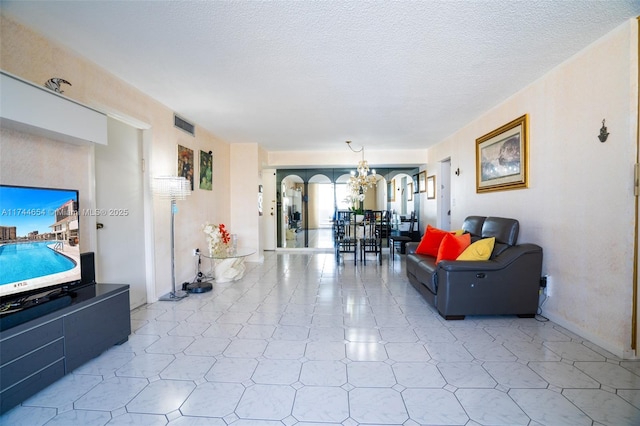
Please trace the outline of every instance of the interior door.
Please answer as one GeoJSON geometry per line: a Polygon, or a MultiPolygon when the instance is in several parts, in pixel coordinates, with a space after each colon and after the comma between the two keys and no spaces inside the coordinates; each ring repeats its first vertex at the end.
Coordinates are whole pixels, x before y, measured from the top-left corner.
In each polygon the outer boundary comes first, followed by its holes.
{"type": "Polygon", "coordinates": [[[447,159],[441,162],[440,175],[438,178],[440,185],[439,195],[440,193],[438,209],[438,224],[441,229],[447,230],[451,230],[451,210],[452,206],[451,199],[451,159],[447,159]]]}
{"type": "Polygon", "coordinates": [[[106,283],[122,283],[130,285],[130,304],[132,309],[146,303],[146,296],[144,203],[142,161],[142,131],[109,117],[108,124],[108,146],[95,145],[96,206],[96,222],[98,223],[96,261],[96,281],[106,283]]]}
{"type": "Polygon", "coordinates": [[[263,240],[263,249],[265,250],[272,251],[276,249],[276,223],[277,219],[276,208],[276,169],[266,169],[262,171],[263,193],[263,207],[262,226],[263,232],[262,236],[263,240]]]}

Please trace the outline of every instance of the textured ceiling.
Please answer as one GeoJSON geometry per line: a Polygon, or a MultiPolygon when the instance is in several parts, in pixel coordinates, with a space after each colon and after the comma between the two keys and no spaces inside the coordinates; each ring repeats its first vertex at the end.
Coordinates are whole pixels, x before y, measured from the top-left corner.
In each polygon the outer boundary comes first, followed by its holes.
{"type": "Polygon", "coordinates": [[[1,12],[75,51],[168,106],[178,114],[231,143],[254,142],[271,151],[344,149],[345,139],[366,146],[367,150],[424,148],[443,139],[625,21],[640,14],[640,1],[492,1],[360,2],[155,1],[151,2],[58,1],[0,2],[1,12]]]}

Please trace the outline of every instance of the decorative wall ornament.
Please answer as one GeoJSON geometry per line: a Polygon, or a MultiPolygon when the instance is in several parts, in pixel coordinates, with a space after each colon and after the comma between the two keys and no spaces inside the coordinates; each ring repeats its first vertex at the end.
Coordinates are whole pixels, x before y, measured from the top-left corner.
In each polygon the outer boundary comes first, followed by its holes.
{"type": "Polygon", "coordinates": [[[200,177],[199,179],[200,183],[199,185],[200,189],[212,191],[212,151],[205,152],[201,150],[200,153],[200,166],[199,173],[200,177]]]}
{"type": "Polygon", "coordinates": [[[598,137],[600,141],[600,142],[604,143],[607,139],[609,135],[608,131],[607,133],[607,128],[605,125],[605,119],[603,119],[602,122],[602,126],[599,133],[598,137]]]}
{"type": "Polygon", "coordinates": [[[45,82],[44,86],[49,89],[61,94],[64,92],[61,88],[61,84],[66,84],[72,87],[71,83],[61,78],[53,77],[55,78],[51,78],[45,82]]]}
{"type": "Polygon", "coordinates": [[[190,188],[193,192],[194,186],[194,153],[192,149],[182,146],[178,144],[178,160],[177,165],[178,175],[187,179],[190,183],[190,188]]]}

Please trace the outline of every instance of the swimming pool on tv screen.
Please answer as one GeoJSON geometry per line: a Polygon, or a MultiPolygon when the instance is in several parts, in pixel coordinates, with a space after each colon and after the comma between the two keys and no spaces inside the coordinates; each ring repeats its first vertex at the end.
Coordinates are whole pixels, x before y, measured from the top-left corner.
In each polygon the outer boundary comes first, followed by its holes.
{"type": "Polygon", "coordinates": [[[74,268],[75,264],[72,260],[50,248],[48,246],[57,243],[54,241],[46,241],[42,242],[35,242],[8,244],[0,246],[0,285],[27,280],[70,270],[74,268]]]}

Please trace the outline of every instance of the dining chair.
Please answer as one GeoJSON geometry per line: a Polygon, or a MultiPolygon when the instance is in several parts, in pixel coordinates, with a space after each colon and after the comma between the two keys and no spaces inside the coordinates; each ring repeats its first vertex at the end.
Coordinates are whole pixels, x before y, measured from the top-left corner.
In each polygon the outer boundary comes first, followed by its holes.
{"type": "Polygon", "coordinates": [[[355,222],[355,214],[350,211],[337,211],[334,226],[334,244],[335,248],[336,262],[340,263],[341,254],[346,253],[353,253],[355,266],[357,259],[357,254],[358,240],[356,235],[357,225],[355,222]]]}
{"type": "Polygon", "coordinates": [[[363,237],[359,239],[360,251],[360,256],[365,266],[366,264],[366,253],[374,253],[378,256],[379,264],[382,264],[382,237],[383,211],[369,211],[365,216],[363,224],[363,237]]]}

